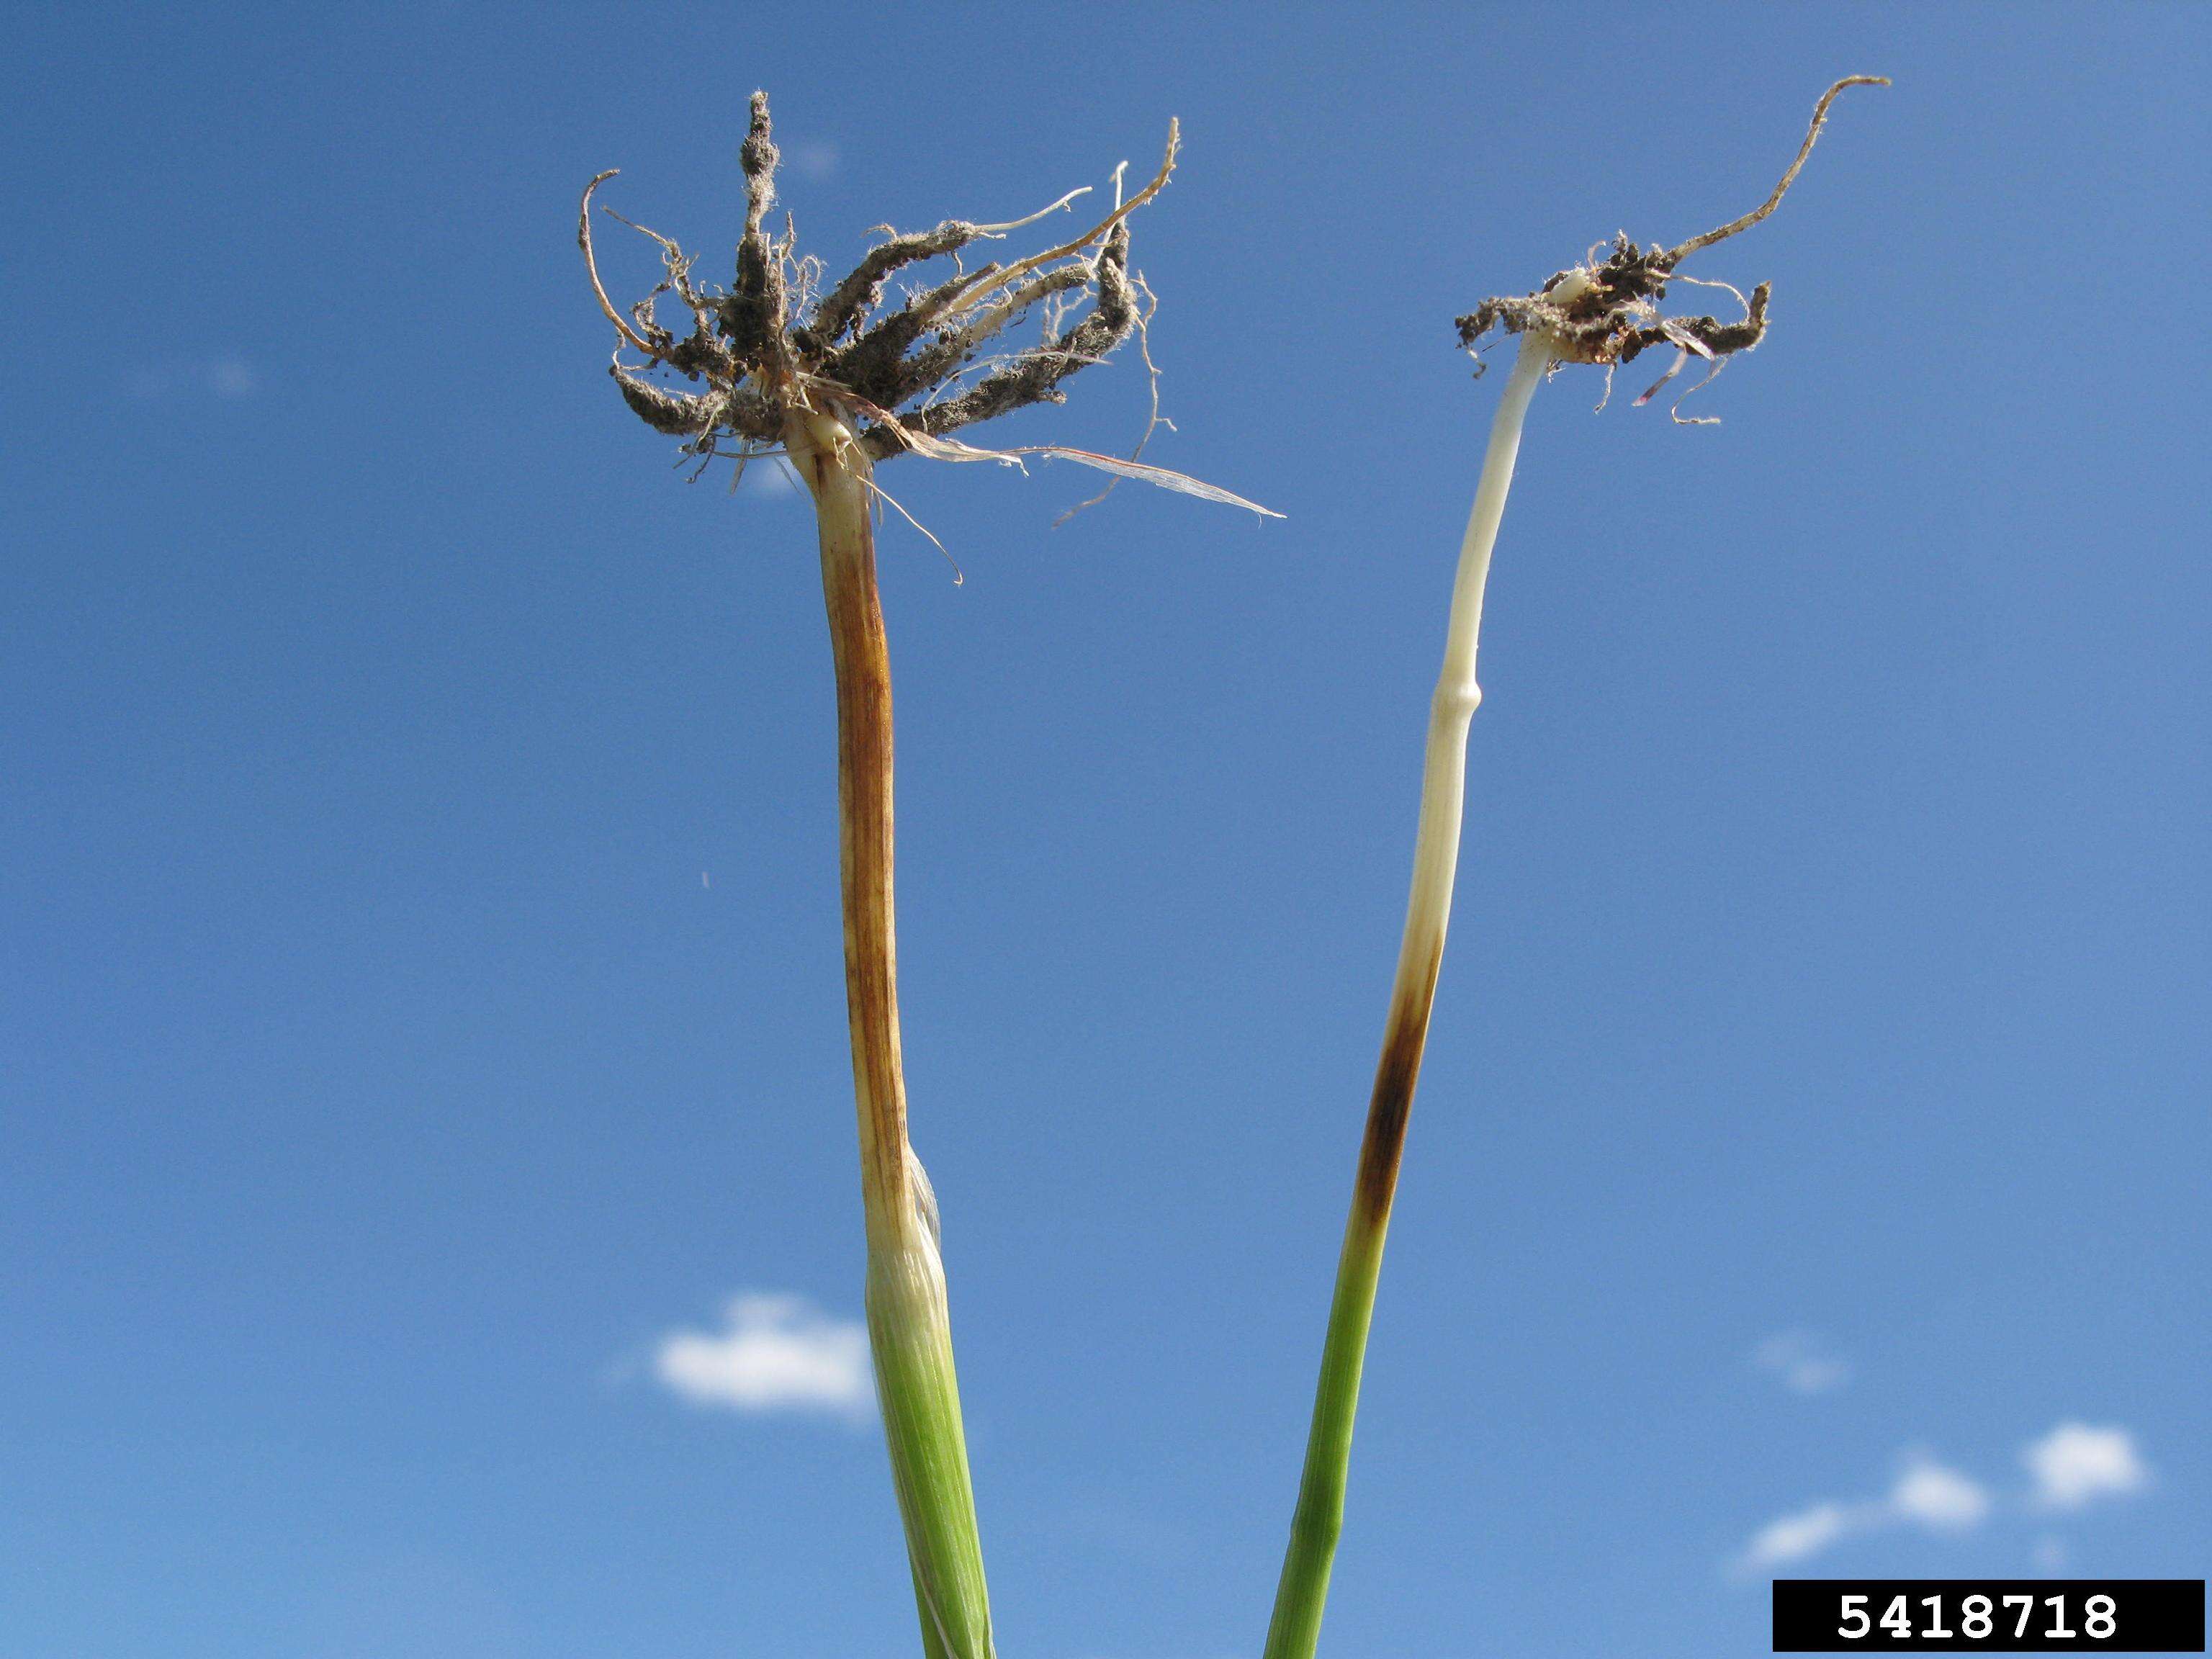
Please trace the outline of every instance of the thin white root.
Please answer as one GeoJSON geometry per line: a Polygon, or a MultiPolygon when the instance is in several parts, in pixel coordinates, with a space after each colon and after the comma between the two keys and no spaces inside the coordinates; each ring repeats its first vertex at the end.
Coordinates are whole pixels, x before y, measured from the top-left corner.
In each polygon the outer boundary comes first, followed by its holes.
{"type": "Polygon", "coordinates": [[[1114,210],[1082,236],[1054,248],[1033,255],[1004,270],[957,289],[943,304],[945,312],[954,313],[978,293],[1004,288],[1043,266],[1079,253],[1101,240],[1119,223],[1164,189],[1174,168],[1180,143],[1179,123],[1171,118],[1169,137],[1161,167],[1152,181],[1136,196],[1116,205],[1114,210]]]}
{"type": "Polygon", "coordinates": [[[882,502],[889,505],[933,545],[952,569],[956,586],[964,585],[964,573],[939,538],[870,476],[866,480],[869,489],[882,502]]]}
{"type": "Polygon", "coordinates": [[[1000,238],[1012,231],[1038,222],[1055,212],[1065,210],[1079,197],[1090,193],[1092,186],[1079,186],[1044,208],[1018,220],[1000,224],[976,227],[978,237],[1000,238]]]}

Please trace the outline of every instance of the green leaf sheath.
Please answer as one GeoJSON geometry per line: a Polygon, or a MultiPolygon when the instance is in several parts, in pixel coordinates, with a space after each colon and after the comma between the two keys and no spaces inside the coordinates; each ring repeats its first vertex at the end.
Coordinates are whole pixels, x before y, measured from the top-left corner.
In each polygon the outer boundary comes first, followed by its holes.
{"type": "Polygon", "coordinates": [[[927,1653],[933,1659],[991,1659],[994,1653],[988,1594],[963,1424],[943,1278],[934,1246],[924,1239],[911,1249],[871,1252],[866,1306],[885,1435],[912,1566],[927,1653]]]}
{"type": "Polygon", "coordinates": [[[1387,1228],[1387,1213],[1378,1218],[1355,1214],[1341,1251],[1297,1507],[1265,1649],[1265,1659],[1310,1659],[1316,1650],[1343,1516],[1353,1428],[1387,1228]]]}

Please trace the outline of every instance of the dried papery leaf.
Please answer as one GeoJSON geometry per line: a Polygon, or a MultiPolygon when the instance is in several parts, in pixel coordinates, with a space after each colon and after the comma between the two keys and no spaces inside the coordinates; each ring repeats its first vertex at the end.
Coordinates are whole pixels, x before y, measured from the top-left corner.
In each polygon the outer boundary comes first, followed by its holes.
{"type": "Polygon", "coordinates": [[[915,434],[908,441],[915,452],[937,459],[957,462],[991,461],[1018,465],[1024,457],[1036,456],[1068,460],[1096,470],[1217,503],[1241,508],[1266,518],[1282,518],[1281,514],[1220,488],[1174,471],[1130,459],[1062,446],[1043,445],[1020,446],[1000,449],[973,446],[956,441],[915,434]]]}

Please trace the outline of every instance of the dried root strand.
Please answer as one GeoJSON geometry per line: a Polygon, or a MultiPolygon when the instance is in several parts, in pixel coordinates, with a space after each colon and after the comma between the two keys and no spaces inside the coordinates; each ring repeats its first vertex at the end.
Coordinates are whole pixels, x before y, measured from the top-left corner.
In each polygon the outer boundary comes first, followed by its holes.
{"type": "Polygon", "coordinates": [[[625,402],[650,428],[671,436],[696,437],[709,431],[720,422],[720,398],[676,392],[617,367],[612,371],[625,402]]]}
{"type": "Polygon", "coordinates": [[[1081,368],[1103,360],[1134,331],[1137,315],[1136,292],[1127,271],[1128,235],[1125,226],[1116,224],[1094,268],[1098,296],[1094,308],[1073,327],[1055,334],[959,397],[923,410],[915,424],[933,436],[1033,404],[1060,401],[1060,382],[1081,368]]]}
{"type": "Polygon", "coordinates": [[[884,284],[893,273],[908,265],[955,253],[975,240],[981,233],[978,227],[963,221],[947,221],[930,231],[893,238],[872,250],[821,301],[806,327],[817,349],[834,346],[881,303],[884,284]]]}
{"type": "Polygon", "coordinates": [[[1832,84],[1819,100],[1799,150],[1767,199],[1758,208],[1714,230],[1695,236],[1669,250],[1664,257],[1669,270],[1689,255],[1745,231],[1772,213],[1794,183],[1826,125],[1831,106],[1843,90],[1854,86],[1890,86],[1888,76],[1847,76],[1832,84]]]}
{"type": "Polygon", "coordinates": [[[791,374],[790,350],[785,337],[787,298],[780,254],[767,235],[763,222],[775,198],[774,176],[781,155],[772,141],[769,109],[765,93],[757,91],[751,97],[749,133],[740,149],[740,164],[746,183],[747,207],[744,233],[738,244],[735,285],[720,306],[720,329],[737,360],[754,366],[773,384],[787,383],[791,374]]]}
{"type": "Polygon", "coordinates": [[[657,355],[655,347],[617,311],[599,274],[591,230],[590,215],[593,194],[603,183],[618,174],[618,169],[601,171],[585,185],[580,210],[579,243],[594,294],[604,313],[628,344],[649,356],[657,355]]]}

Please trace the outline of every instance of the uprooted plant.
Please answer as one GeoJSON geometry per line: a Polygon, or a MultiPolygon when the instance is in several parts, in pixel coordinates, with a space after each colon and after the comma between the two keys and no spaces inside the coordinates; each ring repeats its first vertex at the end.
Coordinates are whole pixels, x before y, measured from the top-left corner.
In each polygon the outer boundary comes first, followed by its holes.
{"type": "Polygon", "coordinates": [[[1078,237],[1023,258],[963,268],[960,253],[1069,208],[1080,190],[1021,220],[998,225],[956,221],[882,241],[840,281],[825,286],[819,262],[798,256],[788,218],[780,234],[769,228],[778,160],[765,95],[756,93],[740,158],[747,199],[733,281],[726,289],[699,283],[693,258],[671,239],[635,226],[661,249],[663,281],[625,315],[608,299],[593,250],[591,212],[604,173],[585,188],[578,235],[594,293],[619,337],[612,371],[631,410],[705,466],[717,458],[787,459],[812,493],[836,687],[841,864],[847,986],[867,1246],[866,1309],[877,1384],[927,1654],[933,1659],[993,1659],[988,1597],[953,1360],[936,1201],[908,1140],[896,997],[893,892],[892,718],[887,647],[875,569],[876,464],[906,452],[959,462],[1053,455],[1238,507],[1252,503],[1162,468],[1054,445],[980,449],[948,434],[1024,406],[1063,401],[1062,383],[1146,329],[1152,299],[1129,261],[1129,217],[1165,187],[1176,160],[1175,126],[1157,176],[1124,200],[1116,170],[1114,208],[1078,237]],[[908,268],[950,258],[952,273],[888,302],[886,283],[908,268]],[[690,313],[687,331],[663,326],[654,304],[670,294],[690,313]],[[1041,337],[1018,345],[1008,331],[1041,315],[1041,337]]]}
{"type": "Polygon", "coordinates": [[[1520,336],[1521,345],[1494,419],[1452,589],[1443,668],[1431,705],[1411,893],[1334,1293],[1300,1489],[1264,1659],[1312,1659],[1343,1513],[1353,1422],[1387,1230],[1443,949],[1461,835],[1468,731],[1480,695],[1474,672],[1485,586],[1530,400],[1539,382],[1562,364],[1583,363],[1613,369],[1657,345],[1675,347],[1674,364],[1637,402],[1646,403],[1692,358],[1707,362],[1709,380],[1735,354],[1756,347],[1766,331],[1770,285],[1760,283],[1732,323],[1710,316],[1668,317],[1658,309],[1671,281],[1698,282],[1678,272],[1684,258],[1753,227],[1778,207],[1812,150],[1834,99],[1848,86],[1888,84],[1885,78],[1857,76],[1835,82],[1819,100],[1801,149],[1768,198],[1748,214],[1675,246],[1646,251],[1620,236],[1601,264],[1587,258],[1526,296],[1487,299],[1457,322],[1462,345],[1471,349],[1495,330],[1520,336]]]}

